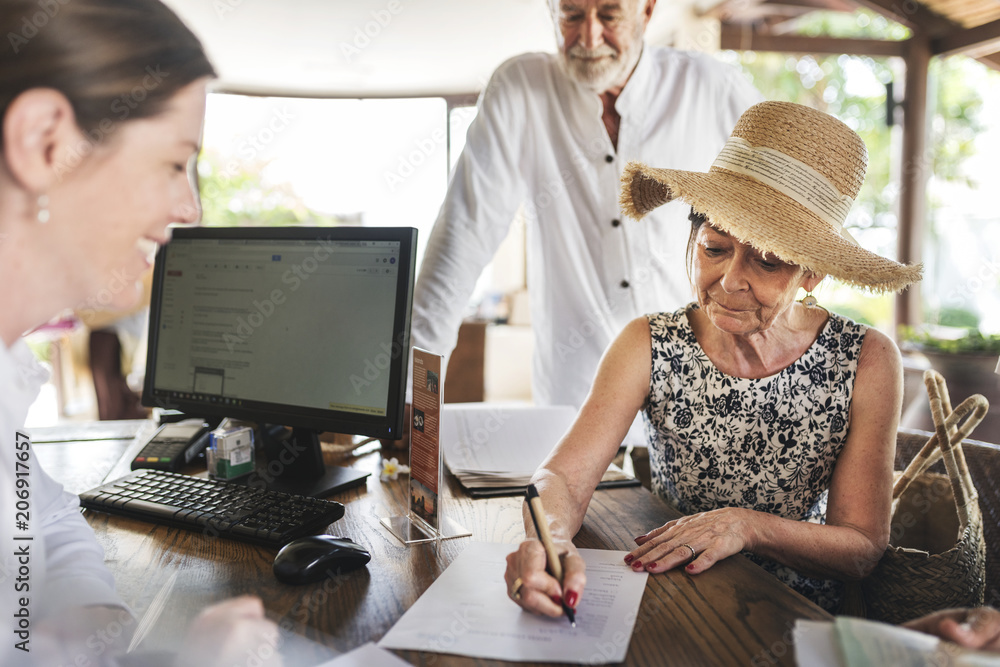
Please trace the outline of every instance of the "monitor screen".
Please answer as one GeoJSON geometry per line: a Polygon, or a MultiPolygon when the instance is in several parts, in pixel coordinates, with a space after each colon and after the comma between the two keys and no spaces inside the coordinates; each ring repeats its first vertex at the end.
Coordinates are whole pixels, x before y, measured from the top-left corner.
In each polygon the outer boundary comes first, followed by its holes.
{"type": "Polygon", "coordinates": [[[315,434],[325,431],[396,439],[402,431],[417,230],[408,228],[327,227],[321,228],[199,228],[174,229],[172,240],[160,249],[156,259],[150,314],[150,333],[143,401],[146,405],[172,408],[195,416],[244,419],[263,425],[292,428],[293,448],[315,449],[305,467],[312,469],[323,464],[315,434]]]}

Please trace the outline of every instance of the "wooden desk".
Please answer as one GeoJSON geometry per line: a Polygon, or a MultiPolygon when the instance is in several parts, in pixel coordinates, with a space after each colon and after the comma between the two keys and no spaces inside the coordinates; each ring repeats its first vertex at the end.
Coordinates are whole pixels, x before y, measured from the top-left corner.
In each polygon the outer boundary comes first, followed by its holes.
{"type": "MultiPolygon", "coordinates": [[[[368,567],[315,585],[291,586],[278,583],[270,572],[275,550],[88,511],[86,516],[103,546],[123,599],[141,613],[175,569],[181,572],[154,635],[147,639],[146,648],[175,649],[187,623],[205,606],[234,595],[252,593],[262,597],[269,616],[288,631],[286,665],[315,664],[332,655],[381,638],[468,543],[469,538],[405,547],[380,525],[379,518],[405,513],[406,479],[382,484],[374,473],[365,486],[334,497],[346,505],[346,516],[328,529],[330,533],[347,536],[369,547],[373,557],[368,567]]],[[[790,634],[796,618],[829,619],[829,615],[742,557],[736,556],[693,578],[680,571],[650,576],[628,652],[627,665],[765,665],[794,663],[790,634]]],[[[628,549],[633,537],[678,515],[643,488],[597,491],[576,542],[580,547],[628,549]]],[[[523,537],[520,498],[469,499],[450,475],[442,504],[448,514],[473,532],[473,540],[517,544],[523,537]]],[[[400,652],[401,657],[414,664],[470,665],[490,662],[442,654],[400,652]]],[[[376,451],[351,460],[349,464],[375,471],[379,455],[376,451]]],[[[501,571],[483,573],[483,577],[502,577],[501,571]]]]}

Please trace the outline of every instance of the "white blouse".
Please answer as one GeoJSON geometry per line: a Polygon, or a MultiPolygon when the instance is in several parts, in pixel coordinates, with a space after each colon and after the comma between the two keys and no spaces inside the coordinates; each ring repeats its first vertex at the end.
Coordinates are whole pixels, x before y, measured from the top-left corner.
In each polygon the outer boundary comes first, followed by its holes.
{"type": "MultiPolygon", "coordinates": [[[[67,492],[42,469],[26,444],[19,450],[17,432],[24,433],[23,422],[47,375],[23,340],[8,349],[0,342],[0,619],[4,639],[0,646],[0,665],[20,664],[30,656],[13,647],[21,639],[14,633],[18,628],[22,597],[26,600],[31,625],[49,615],[72,607],[96,605],[126,607],[114,592],[114,580],[104,561],[103,550],[80,512],[78,496],[67,492]],[[24,500],[15,494],[27,495],[28,510],[17,504],[24,500]],[[21,451],[30,452],[26,460],[18,460],[21,451]],[[18,478],[27,480],[18,488],[18,478]]],[[[29,647],[37,648],[37,643],[29,643],[29,647]]]]}

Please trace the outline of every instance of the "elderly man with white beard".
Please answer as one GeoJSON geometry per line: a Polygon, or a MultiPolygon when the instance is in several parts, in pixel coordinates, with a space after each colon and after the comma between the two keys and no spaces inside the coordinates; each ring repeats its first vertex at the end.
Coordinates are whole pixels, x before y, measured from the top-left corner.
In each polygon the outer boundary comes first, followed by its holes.
{"type": "Polygon", "coordinates": [[[533,398],[537,405],[582,405],[603,351],[627,322],[639,315],[686,303],[691,297],[684,269],[685,224],[669,224],[673,218],[686,218],[688,209],[671,203],[641,222],[623,220],[618,207],[618,180],[628,160],[639,160],[686,170],[707,170],[743,110],[760,100],[760,95],[736,70],[707,55],[645,45],[642,39],[657,0],[549,0],[557,37],[558,53],[527,53],[508,60],[495,71],[480,98],[477,113],[430,237],[417,283],[414,303],[413,344],[446,355],[454,348],[461,319],[478,277],[504,238],[520,207],[528,223],[528,282],[534,339],[533,398]]]}

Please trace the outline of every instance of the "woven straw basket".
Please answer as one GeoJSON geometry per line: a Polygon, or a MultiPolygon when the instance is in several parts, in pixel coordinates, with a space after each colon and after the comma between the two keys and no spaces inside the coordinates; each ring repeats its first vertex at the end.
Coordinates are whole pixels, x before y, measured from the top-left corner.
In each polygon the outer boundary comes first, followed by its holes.
{"type": "MultiPolygon", "coordinates": [[[[985,544],[978,495],[966,464],[961,443],[988,412],[988,402],[980,395],[971,396],[952,411],[944,380],[937,372],[927,371],[924,377],[937,431],[896,480],[893,491],[892,527],[889,546],[873,572],[859,584],[864,614],[871,619],[897,624],[942,609],[983,604],[985,589],[985,544]],[[943,458],[947,474],[929,473],[926,469],[943,458]],[[963,416],[968,418],[959,426],[963,416]]],[[[848,613],[861,611],[855,608],[843,610],[848,613]]]]}

